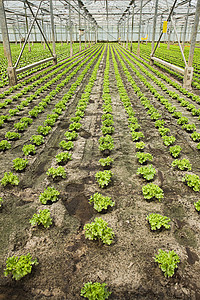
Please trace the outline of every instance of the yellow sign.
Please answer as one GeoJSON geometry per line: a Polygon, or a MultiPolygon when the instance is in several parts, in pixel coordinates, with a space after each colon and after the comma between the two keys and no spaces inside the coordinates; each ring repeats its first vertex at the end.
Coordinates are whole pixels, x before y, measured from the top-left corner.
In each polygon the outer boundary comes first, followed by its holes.
{"type": "Polygon", "coordinates": [[[167,33],[167,27],[168,21],[164,21],[163,24],[163,33],[167,33]]]}
{"type": "Polygon", "coordinates": [[[147,40],[148,36],[148,34],[144,39],[142,36],[141,40],[147,40]]]}

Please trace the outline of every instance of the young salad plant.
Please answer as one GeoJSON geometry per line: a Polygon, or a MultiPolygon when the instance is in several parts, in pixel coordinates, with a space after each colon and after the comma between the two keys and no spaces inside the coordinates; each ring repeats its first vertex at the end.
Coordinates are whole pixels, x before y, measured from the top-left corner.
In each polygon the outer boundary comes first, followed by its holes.
{"type": "Polygon", "coordinates": [[[182,150],[182,148],[178,145],[174,145],[176,146],[171,146],[169,149],[171,154],[174,158],[178,157],[180,153],[182,150]]]}
{"type": "Polygon", "coordinates": [[[35,226],[36,224],[38,225],[42,224],[44,227],[45,228],[49,228],[52,223],[52,218],[51,218],[49,209],[40,210],[42,209],[40,209],[38,214],[34,214],[33,216],[29,221],[31,225],[35,226]]]}
{"type": "Polygon", "coordinates": [[[161,249],[158,250],[158,255],[156,255],[154,259],[156,263],[157,261],[159,265],[159,266],[164,273],[164,276],[167,277],[172,277],[174,274],[174,272],[177,267],[177,266],[180,261],[180,259],[178,255],[174,252],[174,250],[168,252],[161,249]]]}
{"type": "Polygon", "coordinates": [[[60,164],[65,163],[70,160],[72,160],[72,154],[68,152],[62,152],[56,155],[56,162],[60,164]]]}
{"type": "Polygon", "coordinates": [[[4,151],[10,149],[11,148],[11,144],[6,140],[2,140],[0,143],[0,151],[4,151]]]}
{"type": "Polygon", "coordinates": [[[112,293],[108,291],[106,287],[107,285],[108,284],[96,282],[92,283],[93,282],[88,282],[86,283],[85,283],[81,290],[81,296],[88,299],[89,300],[104,300],[108,299],[111,294],[112,293]]]}
{"type": "Polygon", "coordinates": [[[19,179],[17,175],[15,175],[11,172],[7,173],[6,171],[4,174],[4,176],[1,180],[1,185],[3,186],[7,186],[8,184],[13,185],[18,185],[19,183],[19,179]]]}
{"type": "Polygon", "coordinates": [[[137,152],[136,154],[136,158],[137,157],[140,164],[143,164],[148,161],[152,161],[153,160],[153,156],[149,153],[147,153],[137,152]]]}
{"type": "Polygon", "coordinates": [[[109,155],[107,158],[103,158],[99,160],[99,163],[102,165],[100,166],[106,167],[111,166],[114,160],[115,159],[112,159],[109,155]]]}
{"type": "Polygon", "coordinates": [[[94,222],[86,224],[84,227],[85,233],[85,238],[91,240],[100,240],[105,244],[109,245],[113,242],[114,234],[112,228],[108,227],[108,223],[101,218],[95,218],[94,222]]]}
{"type": "Polygon", "coordinates": [[[145,179],[148,181],[153,179],[155,174],[156,174],[156,169],[152,167],[154,166],[150,165],[146,165],[148,166],[143,166],[139,168],[138,168],[137,172],[138,176],[140,173],[143,177],[145,179]]]}
{"type": "Polygon", "coordinates": [[[27,255],[21,255],[20,257],[16,256],[9,257],[6,262],[6,269],[4,270],[4,274],[6,277],[10,274],[12,274],[12,275],[15,280],[19,280],[28,274],[31,273],[33,264],[34,265],[38,265],[38,263],[37,259],[32,260],[32,257],[29,252],[27,255]]]}
{"type": "Polygon", "coordinates": [[[107,185],[111,182],[111,178],[113,174],[112,173],[110,170],[106,170],[104,171],[100,171],[95,174],[95,178],[99,184],[100,187],[103,188],[106,186],[109,186],[107,185]]]}
{"type": "Polygon", "coordinates": [[[151,230],[156,230],[161,228],[162,227],[166,228],[164,229],[168,229],[170,228],[170,224],[167,224],[171,221],[170,218],[169,218],[165,216],[159,215],[161,214],[152,213],[148,215],[146,219],[147,220],[149,221],[151,228],[151,230]]]}
{"type": "Polygon", "coordinates": [[[142,187],[142,190],[144,198],[150,200],[150,199],[155,198],[159,200],[160,202],[163,199],[164,195],[163,191],[158,185],[151,183],[148,184],[142,187]]]}
{"type": "Polygon", "coordinates": [[[195,191],[200,191],[200,179],[198,175],[192,174],[186,174],[182,179],[183,182],[187,182],[185,183],[195,191]]]}
{"type": "Polygon", "coordinates": [[[177,165],[178,169],[183,170],[191,170],[192,168],[192,167],[188,159],[183,158],[183,159],[180,160],[176,159],[172,162],[172,166],[175,167],[176,167],[177,165]]]}
{"type": "Polygon", "coordinates": [[[107,210],[108,206],[109,206],[113,207],[115,204],[115,202],[111,200],[111,197],[108,197],[104,196],[98,192],[94,194],[90,197],[89,202],[91,205],[93,202],[94,206],[94,209],[98,211],[99,212],[101,212],[103,210],[107,210]]]}
{"type": "Polygon", "coordinates": [[[53,179],[57,177],[62,177],[63,179],[66,178],[66,172],[64,168],[65,167],[60,166],[56,168],[52,167],[48,169],[46,173],[48,176],[52,176],[53,179]]]}
{"type": "Polygon", "coordinates": [[[42,204],[47,204],[48,201],[52,202],[56,202],[58,199],[59,194],[60,196],[60,192],[58,191],[53,187],[47,187],[47,189],[44,189],[44,192],[40,194],[39,199],[42,204]]]}
{"type": "Polygon", "coordinates": [[[28,160],[27,159],[17,158],[13,160],[13,168],[17,171],[21,171],[25,169],[28,163],[28,160]]]}

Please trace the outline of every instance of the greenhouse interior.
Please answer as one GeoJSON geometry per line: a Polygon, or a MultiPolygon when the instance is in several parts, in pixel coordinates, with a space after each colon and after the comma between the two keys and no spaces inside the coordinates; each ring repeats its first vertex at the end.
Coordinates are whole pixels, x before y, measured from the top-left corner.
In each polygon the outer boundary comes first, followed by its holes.
{"type": "Polygon", "coordinates": [[[200,0],[0,0],[0,208],[0,300],[177,300],[200,300],[200,58],[200,0]]]}

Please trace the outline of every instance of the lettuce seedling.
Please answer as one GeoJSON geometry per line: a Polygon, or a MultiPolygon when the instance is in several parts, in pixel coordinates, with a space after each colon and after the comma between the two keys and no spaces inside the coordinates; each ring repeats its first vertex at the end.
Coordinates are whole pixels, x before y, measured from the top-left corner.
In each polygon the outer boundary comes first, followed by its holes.
{"type": "Polygon", "coordinates": [[[179,145],[174,145],[176,146],[171,146],[170,149],[169,148],[171,154],[174,158],[178,157],[182,149],[179,145]]]}
{"type": "Polygon", "coordinates": [[[100,187],[103,188],[109,184],[111,180],[112,175],[113,175],[111,171],[110,170],[106,170],[104,171],[100,171],[95,174],[95,178],[99,184],[100,187]]]}
{"type": "Polygon", "coordinates": [[[187,117],[180,117],[177,121],[178,126],[179,125],[183,125],[189,123],[189,121],[187,117]]]}
{"type": "Polygon", "coordinates": [[[199,212],[200,210],[200,200],[196,201],[198,202],[194,202],[195,209],[199,212]]]}
{"type": "Polygon", "coordinates": [[[151,161],[153,160],[153,156],[149,153],[147,153],[138,152],[136,153],[136,157],[137,157],[140,164],[142,164],[146,162],[147,161],[151,161]]]}
{"type": "Polygon", "coordinates": [[[188,159],[183,158],[182,160],[175,159],[172,163],[173,168],[174,167],[176,166],[181,170],[190,170],[192,169],[192,165],[190,163],[188,159]]]}
{"type": "Polygon", "coordinates": [[[182,179],[183,182],[187,182],[185,183],[195,191],[200,191],[200,179],[198,175],[192,174],[186,174],[182,179]]]}
{"type": "Polygon", "coordinates": [[[188,132],[192,132],[197,129],[196,128],[195,124],[184,124],[182,127],[182,129],[184,129],[188,132]]]}
{"type": "Polygon", "coordinates": [[[115,128],[112,126],[102,126],[101,128],[103,135],[112,134],[114,132],[115,128]]]}
{"type": "Polygon", "coordinates": [[[28,126],[28,124],[24,122],[19,121],[21,122],[19,122],[14,124],[14,128],[18,130],[19,131],[24,131],[28,126]]]}
{"type": "Polygon", "coordinates": [[[28,160],[27,159],[17,158],[13,160],[13,168],[17,171],[21,171],[25,169],[28,163],[28,160]]]}
{"type": "Polygon", "coordinates": [[[41,126],[38,126],[37,131],[38,133],[43,135],[44,136],[48,135],[52,128],[49,126],[43,126],[45,127],[41,126]]]}
{"type": "Polygon", "coordinates": [[[138,168],[137,172],[138,176],[140,173],[143,177],[145,179],[148,181],[148,180],[152,180],[153,179],[155,174],[156,174],[156,169],[152,167],[154,166],[150,165],[146,165],[148,166],[143,166],[139,168],[138,168]]]}
{"type": "Polygon", "coordinates": [[[44,227],[45,228],[49,228],[52,223],[52,218],[50,217],[50,213],[49,209],[40,210],[42,209],[40,209],[38,214],[34,214],[32,218],[32,219],[29,220],[30,224],[34,226],[34,225],[38,224],[39,226],[41,223],[44,227]]]}
{"type": "Polygon", "coordinates": [[[72,160],[72,154],[68,152],[62,152],[56,155],[56,159],[57,163],[64,163],[68,161],[68,160],[72,160]]]}
{"type": "Polygon", "coordinates": [[[144,137],[144,134],[141,132],[137,132],[133,131],[134,132],[131,132],[133,142],[134,141],[136,141],[141,140],[139,139],[144,137]]]}
{"type": "Polygon", "coordinates": [[[156,263],[157,261],[159,265],[159,266],[164,273],[165,277],[171,277],[174,275],[174,271],[177,267],[177,265],[180,261],[180,259],[178,255],[174,252],[174,250],[168,252],[161,249],[158,250],[158,255],[156,255],[154,259],[156,263]]]}
{"type": "Polygon", "coordinates": [[[99,212],[100,212],[104,209],[105,211],[108,207],[109,206],[113,207],[115,204],[116,203],[111,200],[111,197],[108,197],[104,196],[101,194],[97,192],[98,193],[96,193],[92,196],[90,197],[89,202],[90,204],[94,203],[94,209],[98,211],[99,212]]]}
{"type": "Polygon", "coordinates": [[[108,223],[101,218],[95,218],[94,222],[86,224],[84,227],[85,233],[85,238],[91,240],[100,240],[105,244],[109,245],[113,242],[114,234],[112,228],[108,227],[108,223]]]}
{"type": "Polygon", "coordinates": [[[192,140],[195,141],[200,141],[200,133],[199,133],[195,131],[195,133],[194,131],[191,135],[192,140]]]}
{"type": "Polygon", "coordinates": [[[108,156],[107,158],[103,158],[99,160],[99,163],[102,165],[100,166],[106,167],[104,166],[109,166],[113,163],[114,159],[112,159],[112,158],[108,156]]]}
{"type": "Polygon", "coordinates": [[[180,119],[182,117],[182,113],[180,112],[175,111],[172,115],[174,117],[178,119],[180,119]]]}
{"type": "Polygon", "coordinates": [[[104,120],[103,119],[102,124],[104,126],[112,126],[114,123],[113,119],[108,118],[104,120]]]}
{"type": "Polygon", "coordinates": [[[34,144],[38,146],[42,144],[43,142],[44,144],[44,137],[41,135],[32,135],[30,139],[30,141],[34,144]]]}
{"type": "Polygon", "coordinates": [[[137,142],[135,145],[136,149],[143,150],[145,146],[145,143],[141,141],[142,142],[137,142]]]}
{"type": "Polygon", "coordinates": [[[164,126],[165,122],[164,120],[157,120],[155,123],[155,127],[159,128],[164,126]]]}
{"type": "Polygon", "coordinates": [[[71,123],[69,127],[69,131],[78,131],[82,125],[81,123],[74,122],[72,123],[71,123]]]}
{"type": "Polygon", "coordinates": [[[67,141],[63,140],[59,143],[59,147],[65,150],[71,150],[74,146],[73,142],[71,141],[65,142],[67,141]]]}
{"type": "Polygon", "coordinates": [[[0,151],[4,151],[10,149],[11,148],[11,144],[6,140],[2,140],[0,143],[0,151]]]}
{"type": "Polygon", "coordinates": [[[152,213],[148,215],[146,219],[147,220],[149,221],[151,227],[151,231],[152,230],[160,229],[162,226],[166,228],[167,229],[171,228],[170,227],[170,225],[168,223],[171,221],[169,217],[163,216],[159,214],[152,213]]]}
{"type": "Polygon", "coordinates": [[[163,126],[164,127],[160,127],[158,130],[161,136],[165,136],[166,134],[170,132],[170,129],[163,126]]]}
{"type": "Polygon", "coordinates": [[[4,174],[4,176],[1,180],[1,185],[6,186],[9,184],[14,185],[18,185],[19,183],[19,179],[17,175],[15,175],[11,172],[7,173],[6,171],[4,174]]]}
{"type": "Polygon", "coordinates": [[[104,136],[100,137],[98,141],[99,141],[99,147],[100,151],[109,150],[111,151],[114,147],[113,138],[109,135],[104,136]]]}
{"type": "Polygon", "coordinates": [[[66,178],[66,172],[64,168],[65,167],[60,166],[56,168],[52,167],[48,169],[46,173],[48,176],[52,176],[54,178],[58,177],[62,177],[63,179],[66,178]]]}
{"type": "Polygon", "coordinates": [[[48,200],[49,201],[54,202],[58,200],[58,196],[60,195],[60,192],[58,191],[53,187],[49,187],[46,189],[44,189],[44,192],[40,194],[39,199],[42,204],[46,204],[48,200]]]}
{"type": "Polygon", "coordinates": [[[86,282],[88,283],[85,283],[81,290],[81,296],[88,299],[89,300],[104,300],[108,299],[111,294],[112,293],[108,291],[106,287],[108,285],[104,283],[100,284],[99,282],[93,282],[95,283],[90,282],[86,282]]]}
{"type": "Polygon", "coordinates": [[[13,277],[15,280],[19,280],[26,275],[30,273],[31,273],[32,267],[33,265],[37,265],[38,263],[37,259],[32,260],[32,257],[29,252],[27,255],[21,255],[20,257],[16,256],[9,257],[6,262],[6,269],[4,270],[4,274],[6,277],[11,273],[13,277]]]}
{"type": "Polygon", "coordinates": [[[66,131],[64,135],[65,135],[66,139],[69,141],[75,140],[78,136],[78,133],[75,131],[71,131],[73,132],[66,131]]]}
{"type": "Polygon", "coordinates": [[[163,200],[164,195],[163,191],[158,185],[151,183],[148,184],[142,187],[142,190],[144,198],[149,200],[150,199],[155,198],[159,200],[160,202],[162,198],[163,200]]]}
{"type": "Polygon", "coordinates": [[[162,136],[163,141],[164,145],[169,146],[173,144],[176,140],[177,139],[173,136],[162,136]]]}
{"type": "Polygon", "coordinates": [[[11,131],[7,132],[5,135],[5,139],[6,138],[9,140],[15,140],[20,139],[21,135],[19,133],[15,132],[9,132],[11,131]]]}
{"type": "Polygon", "coordinates": [[[28,145],[24,145],[22,149],[22,150],[26,156],[30,154],[32,155],[36,153],[35,145],[30,144],[28,145]]]}
{"type": "Polygon", "coordinates": [[[105,120],[113,120],[113,115],[109,113],[104,113],[106,114],[103,114],[101,118],[103,122],[104,119],[105,120]]]}

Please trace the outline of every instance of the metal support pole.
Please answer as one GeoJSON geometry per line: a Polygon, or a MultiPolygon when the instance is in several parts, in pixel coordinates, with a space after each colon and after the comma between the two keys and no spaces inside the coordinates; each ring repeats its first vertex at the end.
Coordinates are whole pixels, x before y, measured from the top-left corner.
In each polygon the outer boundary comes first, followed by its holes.
{"type": "Polygon", "coordinates": [[[84,37],[85,43],[85,47],[84,47],[86,50],[87,42],[87,31],[86,22],[86,18],[84,18],[84,25],[85,33],[84,37]]]}
{"type": "MultiPolygon", "coordinates": [[[[53,54],[54,58],[53,63],[55,65],[57,64],[56,49],[55,42],[55,38],[54,23],[53,9],[53,5],[52,0],[50,0],[50,9],[51,25],[52,36],[53,46],[53,54]]],[[[47,45],[48,47],[48,42],[47,45]]]]}
{"type": "MultiPolygon", "coordinates": [[[[27,7],[25,2],[24,1],[24,6],[25,16],[26,30],[27,36],[28,34],[28,30],[29,32],[28,28],[28,24],[27,11],[27,7]]],[[[31,51],[30,40],[28,37],[28,49],[30,53],[31,51]]]]}
{"type": "Polygon", "coordinates": [[[70,57],[74,56],[73,55],[72,39],[72,30],[71,15],[71,7],[70,0],[69,0],[68,4],[69,2],[69,22],[70,36],[70,57]]]}
{"type": "Polygon", "coordinates": [[[188,19],[190,7],[190,2],[189,0],[188,5],[187,14],[185,18],[184,28],[183,37],[182,44],[182,48],[184,51],[185,44],[186,34],[188,22],[188,19]]]}
{"type": "MultiPolygon", "coordinates": [[[[153,27],[152,42],[151,53],[153,53],[155,41],[156,27],[157,16],[158,6],[158,0],[156,0],[155,3],[155,9],[154,14],[153,27]]],[[[154,61],[150,60],[150,64],[153,64],[153,62],[154,61]]]]}
{"type": "Polygon", "coordinates": [[[79,7],[79,51],[83,50],[81,48],[81,22],[80,9],[80,4],[78,1],[79,7]]]}
{"type": "Polygon", "coordinates": [[[124,25],[123,38],[123,47],[125,47],[125,39],[126,41],[125,32],[125,19],[124,21],[124,25]]]}
{"type": "MultiPolygon", "coordinates": [[[[175,0],[170,12],[168,17],[167,20],[168,21],[172,20],[171,19],[171,16],[173,12],[175,6],[177,2],[177,0],[175,0]]],[[[158,46],[158,44],[159,44],[163,34],[163,30],[161,33],[158,41],[155,48],[154,49],[151,54],[151,56],[152,58],[158,46]]]]}
{"type": "Polygon", "coordinates": [[[129,23],[130,9],[128,13],[127,24],[127,38],[126,45],[126,49],[128,49],[129,33],[129,23]]]}
{"type": "Polygon", "coordinates": [[[142,10],[143,0],[141,0],[140,9],[140,13],[139,26],[138,41],[137,55],[140,56],[140,39],[141,29],[142,15],[142,10]]]}
{"type": "Polygon", "coordinates": [[[88,20],[88,35],[89,47],[91,46],[90,41],[90,24],[88,20]]]}
{"type": "Polygon", "coordinates": [[[3,0],[0,0],[0,18],[1,30],[2,34],[4,51],[6,54],[7,59],[8,63],[8,68],[7,68],[9,83],[11,86],[16,85],[17,81],[16,72],[15,68],[13,66],[12,62],[12,58],[10,46],[8,31],[4,6],[3,0]]]}
{"type": "Polygon", "coordinates": [[[168,44],[167,48],[169,51],[170,47],[170,40],[172,28],[171,23],[170,21],[169,26],[168,39],[168,44]]]}
{"type": "Polygon", "coordinates": [[[131,31],[131,45],[130,50],[132,53],[132,48],[133,38],[133,34],[134,20],[134,7],[136,6],[133,6],[132,11],[132,18],[131,31]]]}

